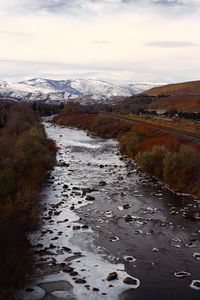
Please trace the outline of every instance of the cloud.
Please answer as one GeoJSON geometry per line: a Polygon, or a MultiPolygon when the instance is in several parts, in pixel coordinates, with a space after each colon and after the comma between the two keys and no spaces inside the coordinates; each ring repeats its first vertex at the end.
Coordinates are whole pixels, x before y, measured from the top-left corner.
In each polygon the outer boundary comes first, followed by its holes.
{"type": "Polygon", "coordinates": [[[200,5],[198,0],[17,0],[1,0],[3,4],[0,4],[0,7],[14,10],[20,13],[27,12],[31,14],[35,13],[39,13],[66,14],[71,14],[75,15],[80,16],[80,13],[93,16],[100,13],[105,13],[116,12],[125,10],[130,10],[134,11],[144,9],[148,9],[161,8],[161,10],[168,11],[172,13],[175,12],[181,14],[183,11],[188,12],[194,11],[194,7],[199,7],[200,5]]]}
{"type": "Polygon", "coordinates": [[[193,5],[198,2],[197,1],[191,0],[142,0],[144,1],[138,0],[123,0],[120,2],[129,4],[146,5],[154,5],[171,6],[169,7],[176,6],[182,6],[193,5]]]}
{"type": "Polygon", "coordinates": [[[180,67],[174,66],[174,63],[168,66],[156,65],[155,64],[141,65],[136,63],[125,65],[122,63],[117,65],[113,64],[108,65],[106,64],[67,64],[63,64],[55,62],[28,61],[10,60],[0,60],[0,71],[1,69],[0,80],[17,81],[39,77],[55,79],[66,79],[91,78],[121,84],[126,84],[136,82],[179,82],[199,79],[199,65],[190,67],[184,66],[180,67]],[[177,77],[173,77],[175,73],[177,77]]]}
{"type": "Polygon", "coordinates": [[[91,42],[91,44],[100,45],[112,44],[111,43],[111,41],[103,40],[96,40],[95,42],[95,40],[91,42]]]}
{"type": "Polygon", "coordinates": [[[40,11],[55,12],[60,12],[64,9],[69,8],[73,8],[73,5],[76,4],[78,5],[78,1],[74,1],[74,4],[73,3],[73,1],[69,0],[37,0],[33,1],[27,1],[27,6],[24,7],[28,9],[30,8],[34,10],[40,11]]]}
{"type": "Polygon", "coordinates": [[[199,75],[200,62],[199,55],[200,38],[197,32],[200,25],[199,12],[200,0],[0,0],[0,16],[1,20],[0,39],[1,50],[0,55],[0,78],[11,77],[20,78],[24,76],[36,77],[40,76],[49,77],[54,73],[54,78],[64,78],[88,76],[103,78],[126,81],[167,81],[167,78],[186,79],[190,80],[199,75]]]}
{"type": "Polygon", "coordinates": [[[151,47],[166,48],[174,48],[191,47],[197,47],[200,45],[189,41],[155,41],[151,42],[145,43],[145,46],[151,47]]]}
{"type": "Polygon", "coordinates": [[[180,6],[185,5],[189,2],[188,1],[180,0],[155,0],[151,2],[154,2],[152,3],[168,6],[180,6]]]}
{"type": "Polygon", "coordinates": [[[27,33],[14,31],[0,30],[0,34],[7,35],[7,36],[22,37],[22,38],[25,37],[32,37],[35,35],[31,33],[27,33]]]}

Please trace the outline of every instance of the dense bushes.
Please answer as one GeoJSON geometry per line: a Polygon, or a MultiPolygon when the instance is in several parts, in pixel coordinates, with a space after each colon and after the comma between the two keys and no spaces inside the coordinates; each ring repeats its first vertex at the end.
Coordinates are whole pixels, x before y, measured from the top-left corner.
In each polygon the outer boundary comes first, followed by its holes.
{"type": "Polygon", "coordinates": [[[60,125],[73,126],[78,128],[85,129],[92,131],[92,132],[104,137],[117,137],[120,133],[129,131],[131,127],[129,123],[125,121],[120,121],[116,119],[109,119],[107,116],[94,114],[77,113],[72,115],[66,114],[61,114],[54,118],[54,122],[55,122],[60,125]]]}
{"type": "Polygon", "coordinates": [[[90,128],[91,124],[96,117],[96,115],[92,114],[75,114],[71,115],[59,115],[59,116],[54,118],[54,121],[60,125],[65,125],[79,128],[86,129],[90,128]]]}
{"type": "Polygon", "coordinates": [[[0,118],[1,122],[0,135],[0,236],[1,240],[0,257],[0,299],[14,299],[14,292],[24,280],[31,263],[28,253],[28,243],[25,237],[27,230],[32,230],[37,223],[38,212],[39,208],[40,190],[44,181],[47,177],[47,171],[53,166],[55,158],[56,147],[53,141],[47,139],[44,129],[35,113],[28,106],[19,104],[1,104],[0,109],[0,118]]]}
{"type": "Polygon", "coordinates": [[[46,176],[46,171],[54,164],[54,154],[56,150],[55,146],[49,149],[49,145],[53,143],[47,139],[45,132],[37,117],[29,107],[21,105],[11,105],[7,110],[6,121],[0,131],[0,209],[1,219],[9,217],[4,211],[8,212],[7,206],[10,206],[10,215],[26,210],[26,206],[35,206],[35,191],[37,193],[46,176]],[[23,195],[25,194],[26,202],[22,201],[23,195]]]}
{"type": "Polygon", "coordinates": [[[129,123],[115,119],[111,119],[106,116],[102,115],[103,116],[97,116],[93,121],[90,126],[90,130],[91,130],[101,136],[109,138],[110,137],[114,137],[114,138],[120,135],[121,134],[129,131],[131,127],[129,123]]]}
{"type": "Polygon", "coordinates": [[[137,156],[136,155],[136,160],[137,160],[141,168],[148,172],[149,173],[159,178],[162,178],[163,176],[163,162],[168,152],[168,150],[163,146],[155,145],[152,149],[151,151],[139,152],[137,156]]]}
{"type": "Polygon", "coordinates": [[[120,149],[122,154],[125,154],[131,158],[134,158],[135,156],[138,152],[139,140],[139,136],[135,133],[132,131],[128,131],[130,132],[124,133],[124,134],[119,136],[120,149]]]}
{"type": "Polygon", "coordinates": [[[200,192],[199,188],[200,182],[200,153],[199,144],[188,140],[184,140],[179,136],[164,130],[161,130],[149,125],[134,125],[129,133],[127,133],[119,138],[121,152],[136,160],[141,169],[160,179],[174,189],[184,192],[192,193],[195,195],[200,196],[200,192]]]}
{"type": "Polygon", "coordinates": [[[151,151],[140,152],[136,157],[136,159],[142,169],[157,177],[161,179],[170,186],[178,190],[183,191],[191,192],[195,194],[199,194],[198,187],[200,183],[200,157],[197,151],[193,147],[185,145],[181,145],[178,151],[174,152],[169,151],[165,146],[154,146],[151,151]]]}
{"type": "MultiPolygon", "coordinates": [[[[163,177],[166,183],[177,188],[177,189],[182,190],[185,188],[189,190],[193,189],[197,183],[195,181],[200,180],[200,161],[200,157],[197,151],[193,148],[194,147],[182,145],[178,152],[169,152],[166,156],[163,162],[163,177]]],[[[199,183],[200,185],[200,181],[198,183],[199,183]]]]}

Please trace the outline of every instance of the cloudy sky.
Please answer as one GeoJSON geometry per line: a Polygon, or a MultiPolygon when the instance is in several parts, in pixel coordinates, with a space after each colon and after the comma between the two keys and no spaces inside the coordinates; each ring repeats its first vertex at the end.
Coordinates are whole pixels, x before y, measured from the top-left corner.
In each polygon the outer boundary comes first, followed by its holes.
{"type": "Polygon", "coordinates": [[[173,82],[200,79],[200,0],[0,0],[0,80],[18,80],[36,77],[40,77],[60,79],[79,78],[92,78],[124,83],[135,82],[173,82]]]}

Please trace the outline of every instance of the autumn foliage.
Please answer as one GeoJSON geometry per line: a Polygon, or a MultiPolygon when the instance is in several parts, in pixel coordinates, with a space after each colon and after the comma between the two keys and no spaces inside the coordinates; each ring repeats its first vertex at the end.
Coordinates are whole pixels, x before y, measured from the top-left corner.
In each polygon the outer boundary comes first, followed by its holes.
{"type": "Polygon", "coordinates": [[[59,116],[54,118],[54,120],[57,124],[61,125],[65,125],[73,127],[81,128],[84,129],[88,129],[93,121],[95,120],[96,116],[97,115],[91,114],[78,114],[66,115],[62,114],[64,115],[59,115],[59,116]]]}
{"type": "Polygon", "coordinates": [[[26,232],[33,229],[37,223],[41,187],[47,177],[47,173],[54,164],[55,158],[56,147],[53,141],[47,139],[44,129],[37,116],[30,107],[22,104],[1,103],[0,108],[0,235],[1,239],[0,256],[0,299],[14,299],[14,295],[15,289],[20,287],[23,282],[30,267],[31,263],[29,255],[29,244],[26,238],[26,232]]]}
{"type": "Polygon", "coordinates": [[[200,152],[199,143],[190,140],[182,139],[178,134],[174,134],[168,131],[159,129],[149,125],[143,124],[145,125],[134,125],[131,130],[131,131],[120,137],[119,140],[122,153],[136,160],[141,169],[160,179],[174,189],[184,192],[191,193],[197,196],[200,196],[200,192],[199,188],[200,182],[200,152]]]}
{"type": "Polygon", "coordinates": [[[55,122],[60,125],[63,125],[75,127],[83,129],[89,130],[94,133],[104,137],[117,137],[120,133],[125,132],[127,132],[131,127],[129,123],[124,121],[120,121],[115,119],[109,119],[107,116],[94,114],[76,114],[68,115],[62,114],[54,118],[54,122],[55,122]]]}

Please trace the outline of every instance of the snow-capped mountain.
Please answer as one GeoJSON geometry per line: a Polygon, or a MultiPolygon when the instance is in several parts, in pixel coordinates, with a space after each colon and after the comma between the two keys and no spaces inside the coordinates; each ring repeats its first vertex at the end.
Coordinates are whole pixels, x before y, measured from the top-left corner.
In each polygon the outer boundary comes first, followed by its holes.
{"type": "Polygon", "coordinates": [[[15,83],[0,81],[0,97],[12,100],[25,101],[44,101],[48,103],[51,102],[62,102],[70,100],[75,99],[79,100],[84,103],[89,102],[105,102],[116,97],[126,97],[143,92],[144,91],[156,85],[149,84],[132,84],[123,86],[110,83],[98,80],[90,79],[64,80],[54,80],[38,78],[28,80],[15,83]]]}

